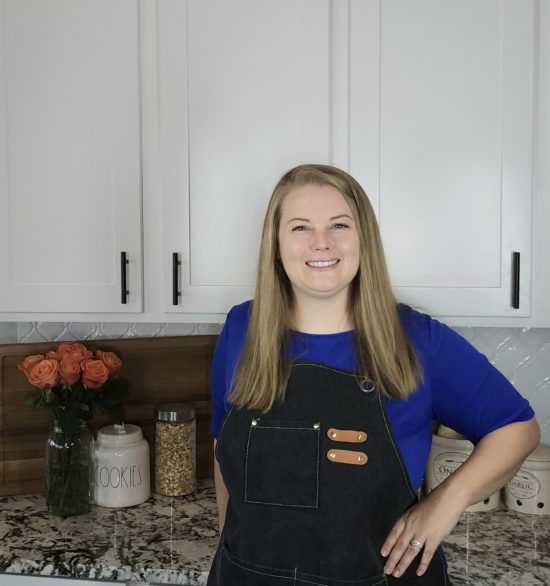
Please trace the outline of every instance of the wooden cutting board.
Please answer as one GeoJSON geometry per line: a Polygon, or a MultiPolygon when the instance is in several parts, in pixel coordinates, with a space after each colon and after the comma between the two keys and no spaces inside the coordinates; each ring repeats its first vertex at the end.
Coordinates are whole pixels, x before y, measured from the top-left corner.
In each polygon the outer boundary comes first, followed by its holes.
{"type": "MultiPolygon", "coordinates": [[[[212,356],[217,336],[188,336],[183,337],[82,341],[89,348],[116,352],[124,362],[120,376],[130,382],[130,394],[124,404],[126,422],[139,425],[150,445],[152,477],[154,472],[154,405],[169,401],[185,401],[195,405],[197,416],[197,474],[200,478],[213,476],[213,442],[210,432],[210,369],[212,356]]],[[[24,404],[25,398],[35,395],[37,390],[29,384],[16,365],[32,354],[43,354],[57,347],[57,343],[0,345],[0,495],[12,495],[44,492],[44,455],[49,426],[49,414],[47,410],[30,407],[24,404]]],[[[98,428],[109,423],[104,416],[96,416],[90,426],[95,436],[98,428]]]]}

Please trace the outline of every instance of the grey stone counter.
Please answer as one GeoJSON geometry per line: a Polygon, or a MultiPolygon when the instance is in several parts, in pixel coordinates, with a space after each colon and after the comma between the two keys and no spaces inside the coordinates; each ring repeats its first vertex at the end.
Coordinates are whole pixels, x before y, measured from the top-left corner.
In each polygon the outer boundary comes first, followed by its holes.
{"type": "Polygon", "coordinates": [[[200,481],[197,491],[191,496],[172,498],[154,495],[145,503],[132,507],[116,509],[94,506],[89,514],[63,519],[47,513],[43,495],[0,497],[0,572],[113,580],[199,585],[205,584],[218,539],[217,514],[213,481],[200,481]]]}
{"type": "MultiPolygon", "coordinates": [[[[198,490],[192,496],[173,498],[154,496],[142,505],[121,509],[94,507],[89,514],[63,519],[47,514],[43,495],[0,497],[0,572],[96,579],[199,585],[204,585],[218,539],[217,520],[213,481],[200,481],[198,490]]],[[[453,586],[468,585],[528,586],[535,585],[550,585],[550,517],[523,515],[506,510],[492,512],[466,513],[445,544],[453,586]]]]}

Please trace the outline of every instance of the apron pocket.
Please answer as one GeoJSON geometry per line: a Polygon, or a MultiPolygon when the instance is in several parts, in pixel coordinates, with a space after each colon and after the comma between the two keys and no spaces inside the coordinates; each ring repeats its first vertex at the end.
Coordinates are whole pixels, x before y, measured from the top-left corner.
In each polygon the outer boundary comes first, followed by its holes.
{"type": "Polygon", "coordinates": [[[244,502],[294,507],[318,508],[319,496],[320,422],[311,422],[264,420],[262,417],[251,421],[246,451],[245,468],[244,502]]]}
{"type": "Polygon", "coordinates": [[[297,569],[293,570],[284,570],[253,564],[240,559],[231,553],[225,545],[221,545],[221,560],[218,568],[216,585],[231,586],[387,586],[386,575],[356,580],[343,580],[316,576],[302,572],[297,569]]]}
{"type": "Polygon", "coordinates": [[[244,561],[230,553],[225,545],[220,545],[221,549],[221,556],[220,563],[217,569],[217,579],[214,583],[215,586],[293,586],[294,582],[294,571],[286,572],[279,570],[254,564],[244,561]]]}
{"type": "Polygon", "coordinates": [[[357,580],[346,580],[334,579],[307,574],[297,571],[296,574],[296,581],[289,584],[292,586],[387,586],[387,582],[385,574],[369,578],[365,578],[357,580]]]}

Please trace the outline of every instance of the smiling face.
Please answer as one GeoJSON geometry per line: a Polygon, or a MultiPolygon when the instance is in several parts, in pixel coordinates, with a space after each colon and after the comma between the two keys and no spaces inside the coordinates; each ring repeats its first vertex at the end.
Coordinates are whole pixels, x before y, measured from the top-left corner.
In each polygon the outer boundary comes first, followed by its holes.
{"type": "Polygon", "coordinates": [[[347,304],[349,297],[349,287],[358,271],[360,259],[360,248],[358,232],[349,206],[343,195],[332,185],[305,185],[290,191],[283,200],[278,235],[280,259],[291,284],[295,299],[301,303],[313,299],[339,298],[347,304]]]}

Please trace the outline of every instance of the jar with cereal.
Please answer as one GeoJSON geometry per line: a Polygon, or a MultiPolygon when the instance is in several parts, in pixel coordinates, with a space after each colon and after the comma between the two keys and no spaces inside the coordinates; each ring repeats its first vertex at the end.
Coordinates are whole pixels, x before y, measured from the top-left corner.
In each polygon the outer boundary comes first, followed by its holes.
{"type": "Polygon", "coordinates": [[[196,432],[195,409],[187,403],[166,403],[157,406],[154,411],[155,417],[155,493],[167,496],[182,496],[192,493],[196,488],[196,432]]]}

